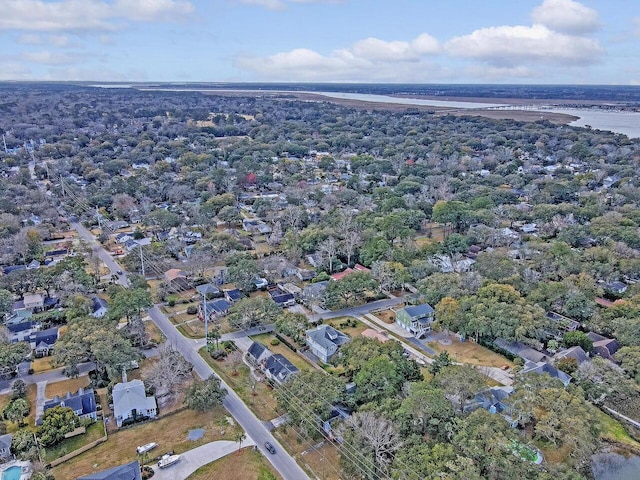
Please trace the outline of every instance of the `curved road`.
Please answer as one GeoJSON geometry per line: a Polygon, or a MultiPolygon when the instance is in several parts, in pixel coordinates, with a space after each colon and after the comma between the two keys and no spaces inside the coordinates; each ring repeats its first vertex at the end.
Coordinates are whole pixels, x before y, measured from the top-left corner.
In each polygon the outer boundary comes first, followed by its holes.
{"type": "MultiPolygon", "coordinates": [[[[223,387],[227,388],[228,394],[223,402],[224,406],[234,418],[244,429],[250,438],[254,441],[265,456],[279,472],[285,480],[309,480],[308,476],[272,435],[263,424],[244,403],[240,398],[225,382],[221,381],[223,387]],[[276,454],[269,454],[263,446],[268,440],[276,449],[276,454]]],[[[185,338],[155,305],[148,312],[150,317],[166,337],[168,342],[174,345],[193,366],[195,371],[203,380],[215,374],[211,367],[201,358],[196,349],[198,342],[185,338]]]]}

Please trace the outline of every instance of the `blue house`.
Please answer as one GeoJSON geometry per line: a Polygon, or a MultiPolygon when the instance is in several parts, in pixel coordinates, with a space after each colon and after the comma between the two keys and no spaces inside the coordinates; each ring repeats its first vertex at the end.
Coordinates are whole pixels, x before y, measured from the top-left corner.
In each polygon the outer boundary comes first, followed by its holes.
{"type": "MultiPolygon", "coordinates": [[[[59,406],[71,408],[80,419],[88,419],[97,420],[97,408],[94,391],[93,389],[84,389],[80,388],[76,393],[72,394],[68,392],[65,397],[61,398],[57,396],[45,403],[43,408],[44,412],[54,407],[59,406]]],[[[42,420],[38,419],[35,423],[40,424],[42,420]]]]}

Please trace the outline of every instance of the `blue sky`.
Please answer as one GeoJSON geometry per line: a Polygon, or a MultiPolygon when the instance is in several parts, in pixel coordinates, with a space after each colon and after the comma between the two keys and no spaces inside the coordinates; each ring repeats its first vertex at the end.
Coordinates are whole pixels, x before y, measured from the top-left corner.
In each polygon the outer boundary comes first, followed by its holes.
{"type": "Polygon", "coordinates": [[[571,83],[640,85],[640,0],[365,0],[0,0],[0,80],[181,81],[269,81],[463,83],[571,83]]]}

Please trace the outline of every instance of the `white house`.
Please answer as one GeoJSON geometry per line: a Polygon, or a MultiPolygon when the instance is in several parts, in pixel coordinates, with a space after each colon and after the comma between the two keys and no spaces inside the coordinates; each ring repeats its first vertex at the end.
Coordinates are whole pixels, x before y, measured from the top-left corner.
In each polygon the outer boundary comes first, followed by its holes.
{"type": "Polygon", "coordinates": [[[312,353],[325,363],[329,361],[333,355],[337,352],[340,346],[349,342],[350,338],[348,336],[328,325],[321,325],[314,329],[306,331],[306,342],[312,353]]]}
{"type": "Polygon", "coordinates": [[[141,417],[146,417],[153,418],[157,416],[157,404],[154,396],[146,396],[145,387],[141,380],[136,379],[128,382],[116,384],[113,389],[113,411],[117,426],[121,427],[126,420],[130,419],[135,420],[141,417]]]}

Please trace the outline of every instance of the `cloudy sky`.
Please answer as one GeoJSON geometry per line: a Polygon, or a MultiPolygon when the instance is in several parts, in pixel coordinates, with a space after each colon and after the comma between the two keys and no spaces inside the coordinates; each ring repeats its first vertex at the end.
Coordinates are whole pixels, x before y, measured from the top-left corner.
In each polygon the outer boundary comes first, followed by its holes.
{"type": "Polygon", "coordinates": [[[288,81],[454,83],[575,83],[640,85],[640,0],[391,0],[0,0],[0,80],[195,81],[288,81]]]}

